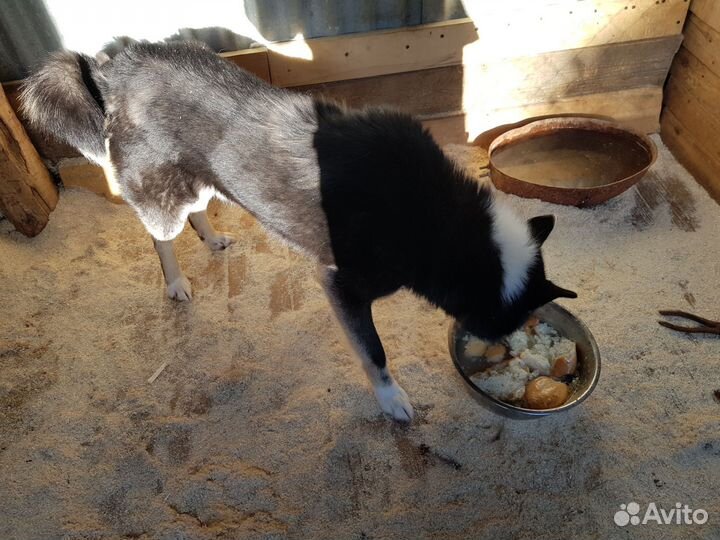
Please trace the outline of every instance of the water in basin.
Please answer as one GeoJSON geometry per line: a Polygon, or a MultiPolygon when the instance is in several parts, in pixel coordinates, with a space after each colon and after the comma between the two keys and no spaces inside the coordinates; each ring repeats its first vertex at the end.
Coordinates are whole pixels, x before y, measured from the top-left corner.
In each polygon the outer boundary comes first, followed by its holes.
{"type": "Polygon", "coordinates": [[[627,177],[641,170],[651,162],[647,150],[635,139],[616,134],[599,131],[576,129],[562,129],[554,132],[540,135],[513,143],[498,149],[493,154],[493,162],[498,169],[508,175],[532,183],[556,187],[577,188],[589,188],[609,184],[627,177]]]}

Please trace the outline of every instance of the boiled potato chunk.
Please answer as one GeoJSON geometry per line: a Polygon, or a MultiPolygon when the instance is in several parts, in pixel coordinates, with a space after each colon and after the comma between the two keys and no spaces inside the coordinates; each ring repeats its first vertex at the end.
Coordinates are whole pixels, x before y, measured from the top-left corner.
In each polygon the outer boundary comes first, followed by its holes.
{"type": "Polygon", "coordinates": [[[570,393],[569,387],[565,384],[545,376],[541,376],[534,379],[527,384],[524,397],[525,404],[528,408],[537,409],[548,409],[557,407],[565,403],[570,393]]]}
{"type": "Polygon", "coordinates": [[[570,354],[570,355],[558,357],[555,361],[552,368],[551,375],[558,378],[568,375],[571,375],[575,373],[577,366],[577,358],[576,354],[570,354]]]}

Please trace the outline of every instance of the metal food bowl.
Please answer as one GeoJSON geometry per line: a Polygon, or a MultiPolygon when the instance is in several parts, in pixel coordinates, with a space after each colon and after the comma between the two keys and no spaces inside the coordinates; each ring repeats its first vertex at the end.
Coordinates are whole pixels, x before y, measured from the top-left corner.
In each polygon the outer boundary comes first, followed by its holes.
{"type": "Polygon", "coordinates": [[[602,203],[622,193],[640,180],[657,158],[657,151],[653,142],[646,136],[610,121],[584,117],[570,117],[566,116],[538,120],[505,132],[493,140],[488,149],[491,179],[499,190],[528,198],[535,198],[558,204],[586,207],[602,203]]]}
{"type": "Polygon", "coordinates": [[[578,378],[573,384],[572,394],[562,406],[550,409],[532,409],[515,406],[497,399],[481,390],[469,377],[479,370],[477,362],[464,354],[465,337],[471,335],[457,322],[452,322],[449,329],[449,349],[454,365],[464,381],[471,396],[479,403],[495,413],[514,419],[527,419],[541,417],[566,411],[584,401],[593,391],[598,381],[600,373],[600,355],[595,339],[587,327],[572,314],[557,304],[549,303],[537,310],[534,315],[539,319],[555,328],[560,335],[574,341],[577,347],[578,371],[578,378]]]}

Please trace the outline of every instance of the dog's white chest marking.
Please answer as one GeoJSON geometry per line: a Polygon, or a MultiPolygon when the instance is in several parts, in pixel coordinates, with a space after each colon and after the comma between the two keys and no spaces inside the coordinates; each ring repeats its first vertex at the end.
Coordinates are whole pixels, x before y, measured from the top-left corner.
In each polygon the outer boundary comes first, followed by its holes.
{"type": "Polygon", "coordinates": [[[493,224],[492,237],[499,250],[503,271],[502,299],[506,302],[510,302],[522,293],[526,284],[529,270],[538,253],[538,247],[532,239],[527,223],[516,216],[511,210],[495,199],[491,207],[491,214],[493,218],[493,224]]]}

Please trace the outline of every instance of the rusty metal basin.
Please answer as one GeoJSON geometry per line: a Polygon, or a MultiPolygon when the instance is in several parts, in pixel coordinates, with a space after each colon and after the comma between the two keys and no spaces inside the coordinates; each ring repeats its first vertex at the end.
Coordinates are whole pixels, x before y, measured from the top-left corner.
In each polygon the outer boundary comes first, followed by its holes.
{"type": "Polygon", "coordinates": [[[558,117],[535,121],[502,134],[492,141],[488,149],[491,178],[496,187],[502,191],[528,198],[536,198],[553,203],[583,207],[600,204],[622,193],[640,180],[657,158],[657,150],[653,142],[646,136],[610,121],[581,117],[558,117]]]}

